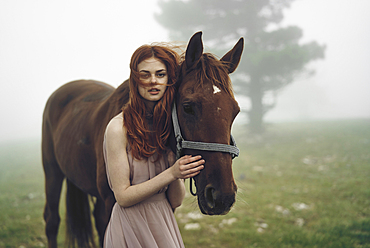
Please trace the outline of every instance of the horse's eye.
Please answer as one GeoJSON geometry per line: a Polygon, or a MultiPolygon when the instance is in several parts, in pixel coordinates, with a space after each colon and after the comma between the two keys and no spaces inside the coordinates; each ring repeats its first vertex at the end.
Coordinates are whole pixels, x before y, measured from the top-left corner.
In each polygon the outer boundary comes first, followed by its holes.
{"type": "Polygon", "coordinates": [[[191,105],[189,104],[184,104],[183,107],[185,113],[193,115],[195,114],[193,109],[191,105]]]}

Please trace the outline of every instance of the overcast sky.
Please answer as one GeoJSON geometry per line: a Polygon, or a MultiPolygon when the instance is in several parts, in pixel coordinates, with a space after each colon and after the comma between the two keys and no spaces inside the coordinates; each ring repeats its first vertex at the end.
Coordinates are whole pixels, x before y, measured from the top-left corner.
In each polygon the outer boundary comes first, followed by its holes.
{"type": "MultiPolygon", "coordinates": [[[[1,126],[0,133],[1,141],[16,139],[37,137],[41,136],[41,122],[43,109],[49,95],[64,83],[78,79],[95,79],[117,86],[129,76],[128,66],[131,55],[138,46],[157,41],[169,41],[167,32],[153,19],[153,13],[159,11],[155,1],[151,0],[120,1],[116,0],[106,1],[87,0],[61,1],[33,0],[0,0],[0,96],[1,126]]],[[[271,121],[324,119],[329,118],[370,118],[370,72],[369,68],[370,56],[370,16],[367,12],[370,8],[370,0],[296,0],[286,12],[286,18],[282,25],[296,25],[302,28],[304,33],[303,42],[314,40],[327,45],[326,59],[311,65],[317,71],[316,75],[308,79],[299,79],[280,93],[277,107],[266,115],[266,120],[271,121]]],[[[248,100],[239,98],[241,107],[248,108],[248,100]]]]}
{"type": "Polygon", "coordinates": [[[298,80],[288,87],[280,94],[277,107],[265,116],[267,120],[297,120],[351,118],[370,118],[370,112],[370,16],[368,12],[370,8],[370,1],[366,0],[296,0],[286,13],[283,25],[297,25],[303,29],[304,42],[314,40],[327,46],[325,59],[312,64],[311,68],[316,68],[316,75],[308,79],[298,80]]]}

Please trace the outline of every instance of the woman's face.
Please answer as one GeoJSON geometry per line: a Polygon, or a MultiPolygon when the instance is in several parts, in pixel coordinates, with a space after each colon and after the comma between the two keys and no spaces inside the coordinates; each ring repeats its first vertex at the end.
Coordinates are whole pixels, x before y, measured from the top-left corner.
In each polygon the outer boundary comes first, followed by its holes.
{"type": "Polygon", "coordinates": [[[138,64],[138,69],[140,76],[141,82],[145,85],[138,85],[138,90],[140,95],[145,99],[149,101],[156,101],[160,100],[163,96],[167,87],[168,77],[167,70],[165,64],[158,59],[153,57],[143,61],[138,64]]]}

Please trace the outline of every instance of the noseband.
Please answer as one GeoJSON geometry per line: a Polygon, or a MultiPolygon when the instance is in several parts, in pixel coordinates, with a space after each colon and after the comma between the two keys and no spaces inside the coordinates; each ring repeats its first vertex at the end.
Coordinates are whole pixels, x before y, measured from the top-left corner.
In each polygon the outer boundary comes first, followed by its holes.
{"type": "MultiPolygon", "coordinates": [[[[172,118],[174,130],[176,141],[176,159],[180,158],[183,149],[188,149],[208,151],[230,153],[233,159],[238,156],[240,151],[236,144],[236,143],[232,135],[230,137],[230,145],[226,144],[214,143],[210,143],[184,140],[184,139],[181,133],[177,113],[176,104],[174,101],[174,105],[172,109],[172,118]]],[[[192,178],[190,178],[190,191],[193,196],[197,195],[193,192],[192,185],[192,178]]]]}

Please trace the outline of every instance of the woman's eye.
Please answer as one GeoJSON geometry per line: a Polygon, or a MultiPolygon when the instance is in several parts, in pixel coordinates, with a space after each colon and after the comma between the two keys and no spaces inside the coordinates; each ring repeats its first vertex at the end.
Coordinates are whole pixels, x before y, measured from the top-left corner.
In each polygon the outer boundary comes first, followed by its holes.
{"type": "Polygon", "coordinates": [[[185,113],[189,114],[194,115],[195,113],[191,105],[189,104],[184,104],[183,107],[185,113]]]}
{"type": "Polygon", "coordinates": [[[162,78],[166,76],[166,74],[162,73],[158,74],[157,73],[157,77],[162,78]]]}
{"type": "Polygon", "coordinates": [[[147,79],[151,76],[149,74],[140,74],[140,79],[147,79]]]}

